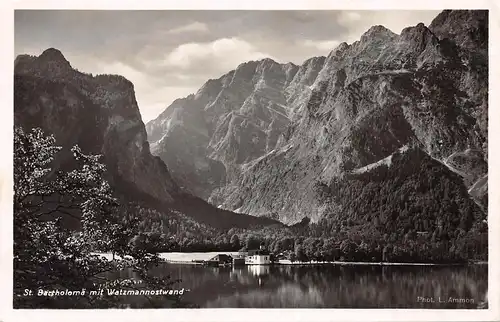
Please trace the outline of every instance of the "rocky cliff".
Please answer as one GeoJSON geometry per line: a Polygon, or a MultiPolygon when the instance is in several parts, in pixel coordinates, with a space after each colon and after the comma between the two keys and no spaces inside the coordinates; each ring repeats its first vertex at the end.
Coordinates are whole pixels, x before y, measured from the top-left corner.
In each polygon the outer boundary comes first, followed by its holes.
{"type": "Polygon", "coordinates": [[[75,71],[59,50],[51,48],[43,52],[39,57],[19,56],[15,63],[15,123],[26,126],[39,126],[47,132],[55,135],[60,145],[67,146],[78,144],[86,151],[103,155],[108,168],[113,174],[110,178],[115,180],[119,179],[131,184],[144,193],[160,200],[171,202],[178,189],[164,164],[150,154],[147,136],[139,111],[135,97],[133,84],[121,76],[105,75],[93,76],[75,71]]]}
{"type": "MultiPolygon", "coordinates": [[[[443,190],[425,190],[417,197],[406,197],[405,202],[417,207],[423,199],[453,190],[458,198],[468,204],[476,215],[487,210],[487,106],[488,84],[488,11],[443,11],[428,27],[421,23],[396,34],[382,26],[373,26],[353,44],[342,43],[326,57],[312,58],[300,66],[278,64],[268,59],[244,64],[217,80],[209,80],[196,94],[175,102],[156,119],[147,124],[148,135],[156,153],[173,169],[173,176],[200,196],[226,209],[258,216],[266,216],[290,223],[309,217],[316,221],[324,217],[338,216],[349,208],[350,200],[335,198],[342,194],[331,187],[348,187],[355,174],[363,173],[365,180],[372,170],[383,167],[402,175],[400,168],[408,169],[408,163],[418,171],[428,171],[419,164],[433,163],[432,170],[451,186],[443,190]],[[392,155],[405,153],[421,156],[410,163],[411,158],[400,158],[398,162],[391,163],[392,155]]],[[[374,205],[387,197],[370,193],[374,205]]],[[[403,177],[396,182],[404,183],[403,177]]]]}
{"type": "MultiPolygon", "coordinates": [[[[74,69],[58,49],[51,48],[46,50],[39,57],[24,55],[18,56],[15,61],[14,90],[14,107],[15,125],[27,128],[40,127],[47,133],[55,136],[57,144],[67,149],[77,143],[85,153],[101,154],[108,169],[108,180],[116,191],[127,200],[144,202],[163,211],[179,210],[201,222],[218,227],[236,225],[244,226],[270,223],[270,221],[256,221],[254,217],[238,215],[212,206],[186,193],[171,176],[167,167],[161,159],[151,154],[146,131],[136,101],[133,84],[123,77],[115,75],[94,75],[82,73],[74,69]]],[[[72,158],[67,154],[60,154],[56,161],[55,167],[71,166],[72,158]]]]}
{"type": "Polygon", "coordinates": [[[160,156],[172,171],[172,175],[187,189],[207,200],[214,190],[235,180],[240,176],[242,166],[264,155],[274,149],[280,134],[289,126],[301,104],[306,100],[311,91],[310,87],[316,78],[324,61],[325,57],[315,57],[307,61],[301,66],[290,64],[280,64],[270,59],[266,59],[244,63],[218,79],[208,81],[193,95],[175,101],[161,114],[154,120],[149,122],[146,127],[153,154],[160,156]]]}
{"type": "MultiPolygon", "coordinates": [[[[347,174],[359,172],[376,164],[391,168],[391,164],[384,161],[397,150],[409,146],[422,151],[441,165],[443,177],[460,177],[463,185],[469,190],[482,209],[486,209],[487,147],[487,92],[488,88],[487,11],[444,11],[427,27],[422,24],[404,29],[399,36],[382,26],[374,26],[352,45],[342,44],[328,56],[314,83],[312,94],[300,111],[301,117],[288,128],[273,151],[247,167],[237,181],[221,190],[216,200],[224,207],[255,215],[270,215],[286,222],[294,222],[306,216],[317,220],[325,215],[340,212],[346,208],[346,201],[327,203],[315,193],[315,186],[339,180],[349,186],[347,174]]],[[[457,188],[461,198],[469,198],[466,190],[457,188]]],[[[417,163],[415,171],[420,171],[417,163]]]]}

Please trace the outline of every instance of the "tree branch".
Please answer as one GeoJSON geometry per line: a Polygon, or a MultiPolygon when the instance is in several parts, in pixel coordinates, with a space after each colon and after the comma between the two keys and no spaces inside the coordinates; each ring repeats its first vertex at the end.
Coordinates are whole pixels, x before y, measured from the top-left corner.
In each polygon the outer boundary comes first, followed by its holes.
{"type": "Polygon", "coordinates": [[[45,215],[49,215],[58,212],[65,214],[75,219],[80,220],[81,218],[62,209],[73,209],[78,210],[76,209],[81,209],[80,207],[76,207],[59,205],[55,208],[48,212],[43,212],[39,214],[38,213],[38,217],[44,216],[45,215]]]}

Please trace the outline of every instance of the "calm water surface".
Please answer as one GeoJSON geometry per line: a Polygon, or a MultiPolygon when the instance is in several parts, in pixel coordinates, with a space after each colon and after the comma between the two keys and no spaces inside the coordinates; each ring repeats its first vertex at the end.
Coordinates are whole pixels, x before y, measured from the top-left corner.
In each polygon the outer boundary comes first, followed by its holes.
{"type": "MultiPolygon", "coordinates": [[[[431,308],[436,309],[465,308],[475,309],[484,305],[480,304],[487,300],[487,265],[451,266],[360,266],[349,265],[307,266],[286,265],[229,267],[207,267],[177,264],[165,264],[155,270],[157,276],[171,275],[172,279],[181,279],[176,288],[189,290],[183,294],[183,300],[203,308],[431,308]],[[458,302],[447,302],[451,299],[458,302]]],[[[131,272],[121,272],[119,278],[134,277],[131,272]]]]}

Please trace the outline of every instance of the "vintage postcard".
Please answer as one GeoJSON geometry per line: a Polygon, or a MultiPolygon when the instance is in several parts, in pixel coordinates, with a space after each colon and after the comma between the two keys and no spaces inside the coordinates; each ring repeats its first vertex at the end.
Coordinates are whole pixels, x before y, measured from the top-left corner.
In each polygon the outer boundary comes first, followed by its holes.
{"type": "Polygon", "coordinates": [[[9,313],[1,320],[72,319],[77,310],[81,316],[133,318],[190,321],[289,321],[294,316],[305,320],[368,319],[404,319],[426,320],[432,312],[439,319],[493,320],[498,308],[492,286],[491,245],[492,220],[488,215],[499,196],[487,197],[495,189],[488,182],[490,158],[496,158],[489,140],[489,115],[491,79],[490,59],[494,9],[485,6],[454,8],[451,3],[424,7],[330,7],[299,7],[206,7],[198,1],[199,7],[119,7],[88,7],[20,6],[11,9],[14,57],[6,56],[13,114],[6,114],[13,163],[9,164],[12,182],[2,180],[2,189],[12,189],[6,204],[12,212],[5,227],[12,232],[2,243],[12,248],[12,257],[5,255],[1,270],[9,273],[9,286],[2,290],[9,313]],[[364,318],[358,309],[372,309],[364,318]]]}

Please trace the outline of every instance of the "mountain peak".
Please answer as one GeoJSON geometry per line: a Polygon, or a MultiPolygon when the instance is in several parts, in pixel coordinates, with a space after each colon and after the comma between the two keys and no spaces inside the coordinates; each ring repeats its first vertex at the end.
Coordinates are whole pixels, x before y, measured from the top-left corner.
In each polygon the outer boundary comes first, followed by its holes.
{"type": "Polygon", "coordinates": [[[55,48],[49,48],[45,50],[44,50],[40,56],[38,58],[43,61],[50,61],[61,62],[65,63],[69,65],[69,63],[64,56],[61,51],[55,48]]]}
{"type": "Polygon", "coordinates": [[[69,75],[75,72],[69,62],[59,50],[55,48],[48,48],[42,52],[39,56],[25,55],[21,55],[17,56],[14,62],[15,72],[17,74],[35,74],[50,77],[61,77],[69,75]]]}
{"type": "Polygon", "coordinates": [[[444,10],[434,18],[430,25],[431,29],[438,26],[449,24],[475,25],[479,22],[484,21],[488,19],[488,10],[444,10]]]}
{"type": "Polygon", "coordinates": [[[303,62],[302,66],[314,66],[320,64],[318,65],[323,65],[324,62],[326,58],[325,56],[315,56],[308,59],[303,62]]]}
{"type": "Polygon", "coordinates": [[[277,62],[271,58],[267,57],[265,58],[264,58],[258,61],[262,64],[276,64],[277,62]]]}
{"type": "Polygon", "coordinates": [[[421,44],[424,42],[423,40],[425,38],[425,42],[429,41],[433,42],[437,45],[437,39],[430,29],[422,23],[419,23],[415,26],[411,27],[407,27],[402,30],[400,35],[402,39],[410,40],[411,39],[422,39],[418,41],[417,42],[421,44]]]}
{"type": "Polygon", "coordinates": [[[350,47],[349,44],[345,43],[347,42],[343,42],[339,44],[334,50],[335,51],[342,51],[350,47]]]}
{"type": "Polygon", "coordinates": [[[488,10],[444,10],[433,20],[429,26],[429,29],[440,39],[448,38],[454,40],[456,44],[474,50],[480,47],[487,48],[488,38],[488,10]]]}
{"type": "Polygon", "coordinates": [[[381,25],[375,25],[370,28],[363,34],[361,38],[362,40],[366,38],[371,38],[375,37],[378,38],[382,37],[383,38],[395,36],[396,34],[389,29],[381,25]]]}

